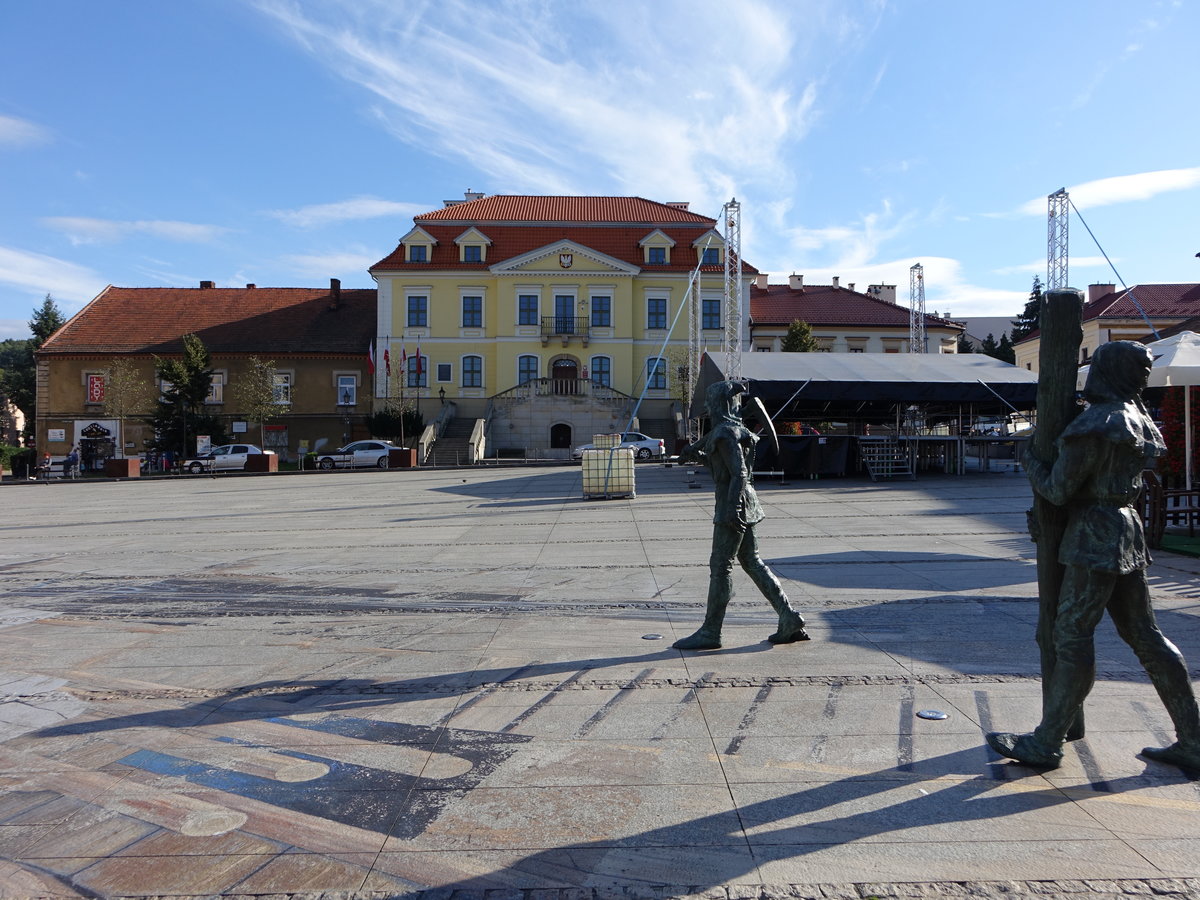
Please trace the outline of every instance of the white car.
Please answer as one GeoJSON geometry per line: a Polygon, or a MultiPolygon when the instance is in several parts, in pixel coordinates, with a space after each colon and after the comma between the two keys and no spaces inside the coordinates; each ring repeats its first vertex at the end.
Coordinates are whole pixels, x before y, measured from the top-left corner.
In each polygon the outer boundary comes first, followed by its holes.
{"type": "Polygon", "coordinates": [[[274,451],[265,451],[254,445],[237,444],[214,446],[206,453],[185,461],[182,468],[193,474],[207,472],[244,469],[249,456],[270,453],[274,451]]]}
{"type": "Polygon", "coordinates": [[[317,454],[317,468],[328,470],[338,467],[370,467],[387,468],[390,451],[404,449],[392,443],[380,440],[363,440],[354,442],[330,452],[317,454]]]}
{"type": "MultiPolygon", "coordinates": [[[[642,460],[654,458],[663,458],[665,454],[665,442],[661,439],[652,438],[637,432],[626,432],[621,434],[620,448],[632,449],[636,458],[642,460]]],[[[599,449],[592,444],[587,444],[575,448],[572,452],[573,459],[581,459],[585,450],[599,449]]]]}

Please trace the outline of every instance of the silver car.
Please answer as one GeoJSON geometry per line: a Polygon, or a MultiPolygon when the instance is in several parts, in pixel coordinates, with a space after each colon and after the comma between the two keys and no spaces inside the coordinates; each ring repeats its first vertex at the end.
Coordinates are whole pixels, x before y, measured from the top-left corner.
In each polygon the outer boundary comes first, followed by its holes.
{"type": "Polygon", "coordinates": [[[255,445],[237,444],[215,446],[206,453],[184,462],[183,466],[185,470],[193,474],[204,472],[235,470],[244,470],[248,456],[261,455],[272,451],[264,451],[255,445]]]}
{"type": "Polygon", "coordinates": [[[370,467],[387,468],[390,451],[404,449],[392,443],[380,440],[362,440],[350,443],[343,447],[327,453],[318,454],[317,468],[328,470],[340,467],[370,467]]]}
{"type": "MultiPolygon", "coordinates": [[[[665,442],[661,439],[652,438],[638,432],[626,432],[621,434],[620,448],[632,449],[636,458],[640,460],[655,458],[661,458],[665,456],[665,442]]],[[[572,452],[573,459],[581,459],[585,450],[598,449],[592,444],[587,444],[575,448],[572,452]]]]}

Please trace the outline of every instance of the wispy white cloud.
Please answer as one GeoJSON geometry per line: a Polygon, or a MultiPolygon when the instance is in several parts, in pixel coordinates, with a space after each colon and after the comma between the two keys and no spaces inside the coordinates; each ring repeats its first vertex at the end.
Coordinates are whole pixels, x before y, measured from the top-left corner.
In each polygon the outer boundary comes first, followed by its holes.
{"type": "Polygon", "coordinates": [[[369,196],[359,196],[347,200],[323,204],[308,205],[294,210],[273,210],[266,214],[289,225],[302,228],[309,228],[348,221],[390,216],[413,217],[429,210],[420,204],[391,201],[369,196]]]}
{"type": "Polygon", "coordinates": [[[61,232],[76,246],[88,244],[113,243],[121,241],[135,234],[143,234],[184,243],[207,243],[230,230],[219,226],[173,221],[152,220],[130,221],[109,220],[83,217],[48,217],[41,220],[43,224],[61,232]]]}
{"type": "Polygon", "coordinates": [[[261,0],[256,5],[324,65],[375,96],[374,115],[394,136],[481,171],[505,192],[595,193],[598,173],[609,191],[692,201],[695,208],[715,210],[735,192],[743,196],[752,185],[776,193],[794,179],[786,150],[805,135],[818,115],[823,64],[856,39],[863,20],[882,15],[869,3],[867,16],[844,15],[842,2],[814,0],[801,6],[746,0],[732,17],[721,0],[702,0],[666,9],[622,0],[607,5],[547,3],[529,0],[490,5],[463,0],[397,5],[387,0],[361,0],[353,5],[261,0]]]}
{"type": "Polygon", "coordinates": [[[364,252],[347,251],[345,252],[318,254],[297,254],[284,256],[281,261],[289,270],[301,274],[324,279],[330,277],[351,277],[357,280],[361,280],[366,269],[380,259],[380,253],[369,254],[364,252]]]}
{"type": "Polygon", "coordinates": [[[31,146],[43,144],[50,141],[50,132],[43,127],[27,120],[8,116],[0,115],[0,146],[31,146]]]}
{"type": "MultiPolygon", "coordinates": [[[[1047,264],[1045,258],[1027,263],[991,269],[993,273],[998,275],[1027,274],[1040,274],[1045,275],[1047,264]]],[[[1109,262],[1102,256],[1078,257],[1072,256],[1069,260],[1069,269],[1108,267],[1109,262]]],[[[1120,262],[1119,258],[1113,257],[1113,263],[1120,262]]]]}
{"type": "Polygon", "coordinates": [[[0,320],[0,340],[6,340],[10,339],[21,340],[30,338],[32,334],[28,326],[28,320],[24,319],[10,319],[4,318],[0,320]]]}
{"type": "Polygon", "coordinates": [[[94,297],[105,284],[103,278],[88,268],[68,261],[41,254],[10,247],[0,246],[0,284],[7,284],[36,296],[49,293],[58,301],[66,301],[64,305],[73,304],[76,308],[94,297]]]}
{"type": "MultiPolygon", "coordinates": [[[[1066,188],[1072,203],[1080,209],[1093,208],[1127,202],[1145,200],[1164,193],[1187,190],[1200,186],[1200,167],[1164,170],[1112,177],[1087,182],[1066,188]]],[[[1047,203],[1045,196],[1025,202],[1018,211],[1027,215],[1046,215],[1047,203]]]]}

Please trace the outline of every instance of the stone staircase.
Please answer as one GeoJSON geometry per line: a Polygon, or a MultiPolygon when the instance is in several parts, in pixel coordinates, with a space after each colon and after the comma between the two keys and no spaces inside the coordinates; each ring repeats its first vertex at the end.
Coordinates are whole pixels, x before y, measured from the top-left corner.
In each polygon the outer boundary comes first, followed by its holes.
{"type": "Polygon", "coordinates": [[[469,440],[477,419],[469,417],[450,419],[443,434],[434,444],[426,465],[439,466],[464,466],[468,464],[469,456],[469,440]]]}

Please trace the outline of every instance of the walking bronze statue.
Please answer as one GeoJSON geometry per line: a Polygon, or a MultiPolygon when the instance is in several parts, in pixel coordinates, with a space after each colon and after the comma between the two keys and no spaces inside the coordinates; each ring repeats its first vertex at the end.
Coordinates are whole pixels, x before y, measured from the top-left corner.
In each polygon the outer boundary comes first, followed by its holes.
{"type": "MultiPolygon", "coordinates": [[[[715,508],[708,597],[704,622],[695,633],[674,643],[676,649],[703,650],[720,648],[722,623],[733,592],[732,568],[735,558],[778,614],[778,629],[767,638],[772,643],[785,644],[809,639],[803,617],[792,607],[777,578],[759,555],[755,527],[764,516],[751,480],[755,448],[759,438],[744,425],[741,415],[742,397],[746,386],[732,380],[711,384],[706,393],[706,406],[712,427],[703,437],[680,452],[679,462],[701,462],[711,471],[715,492],[715,508]]],[[[770,420],[758,398],[749,401],[756,406],[766,434],[778,450],[778,442],[770,420]]]]}
{"type": "Polygon", "coordinates": [[[1183,656],[1157,627],[1144,571],[1151,561],[1146,545],[1141,518],[1132,505],[1140,490],[1142,469],[1165,451],[1164,440],[1140,401],[1153,360],[1145,345],[1129,340],[1102,344],[1093,356],[1083,395],[1089,405],[1063,431],[1057,442],[1058,456],[1051,466],[1029,451],[1023,461],[1034,489],[1041,498],[1066,510],[1066,524],[1057,558],[1065,566],[1053,627],[1054,666],[1044,676],[1042,721],[1031,734],[988,733],[987,744],[1004,756],[1032,766],[1049,769],[1060,766],[1065,741],[1095,680],[1094,630],[1106,611],[1145,669],[1173,722],[1177,739],[1170,747],[1145,747],[1142,756],[1200,772],[1200,713],[1183,656]]]}

